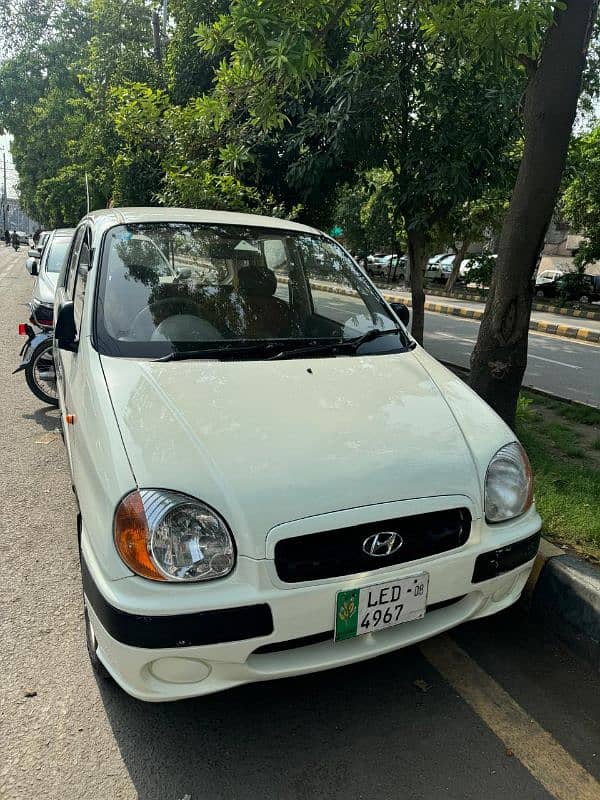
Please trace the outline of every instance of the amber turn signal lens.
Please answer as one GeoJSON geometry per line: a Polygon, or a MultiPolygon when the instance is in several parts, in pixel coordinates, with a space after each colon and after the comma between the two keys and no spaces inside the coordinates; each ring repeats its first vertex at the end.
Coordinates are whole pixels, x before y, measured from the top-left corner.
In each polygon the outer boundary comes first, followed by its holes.
{"type": "Polygon", "coordinates": [[[147,548],[148,536],[148,526],[141,496],[138,491],[134,491],[123,499],[117,509],[115,517],[115,543],[118,551],[125,564],[134,572],[140,576],[154,580],[164,581],[165,577],[161,575],[154,565],[147,548]]]}

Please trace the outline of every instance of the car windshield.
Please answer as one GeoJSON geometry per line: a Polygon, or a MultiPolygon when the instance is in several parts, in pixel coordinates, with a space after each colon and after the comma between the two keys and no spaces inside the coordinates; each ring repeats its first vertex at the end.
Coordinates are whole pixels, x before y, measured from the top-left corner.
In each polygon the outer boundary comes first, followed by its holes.
{"type": "Polygon", "coordinates": [[[64,263],[71,240],[71,237],[55,237],[53,241],[50,244],[45,267],[46,271],[52,273],[59,273],[64,263]]]}
{"type": "Polygon", "coordinates": [[[218,359],[221,352],[246,350],[250,357],[260,357],[260,345],[276,346],[291,353],[322,349],[328,343],[351,343],[368,334],[363,341],[368,352],[402,351],[411,344],[406,334],[366,277],[338,244],[324,236],[295,231],[211,224],[141,223],[111,228],[105,236],[95,319],[96,345],[101,353],[118,356],[161,357],[175,353],[209,353],[218,359]]]}

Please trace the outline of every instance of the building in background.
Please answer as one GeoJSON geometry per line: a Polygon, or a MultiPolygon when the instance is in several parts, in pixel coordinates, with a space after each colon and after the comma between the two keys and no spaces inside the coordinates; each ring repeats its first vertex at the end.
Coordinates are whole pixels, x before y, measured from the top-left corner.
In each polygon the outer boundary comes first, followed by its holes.
{"type": "Polygon", "coordinates": [[[19,203],[17,186],[18,182],[18,175],[11,157],[10,148],[11,137],[7,133],[0,137],[0,227],[3,231],[7,228],[11,230],[16,230],[31,234],[38,226],[37,222],[29,218],[21,208],[19,203]]]}

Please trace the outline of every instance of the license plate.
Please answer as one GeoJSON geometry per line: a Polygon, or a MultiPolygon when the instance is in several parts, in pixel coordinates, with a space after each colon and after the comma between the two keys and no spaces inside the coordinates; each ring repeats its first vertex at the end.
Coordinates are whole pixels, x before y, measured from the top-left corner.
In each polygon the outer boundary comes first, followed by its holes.
{"type": "Polygon", "coordinates": [[[429,574],[425,573],[390,582],[338,592],[336,598],[335,641],[345,640],[410,621],[422,618],[426,611],[429,574]]]}

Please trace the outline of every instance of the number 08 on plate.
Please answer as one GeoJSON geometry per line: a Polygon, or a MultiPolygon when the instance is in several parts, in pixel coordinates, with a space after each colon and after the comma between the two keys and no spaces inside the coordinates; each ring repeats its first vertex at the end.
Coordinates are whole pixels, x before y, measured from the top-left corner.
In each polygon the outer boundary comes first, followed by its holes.
{"type": "Polygon", "coordinates": [[[338,592],[336,598],[335,641],[341,641],[421,618],[426,614],[427,596],[429,575],[425,572],[405,579],[338,592]]]}

